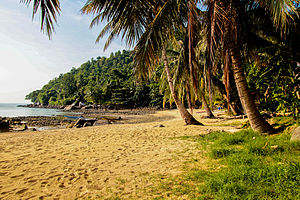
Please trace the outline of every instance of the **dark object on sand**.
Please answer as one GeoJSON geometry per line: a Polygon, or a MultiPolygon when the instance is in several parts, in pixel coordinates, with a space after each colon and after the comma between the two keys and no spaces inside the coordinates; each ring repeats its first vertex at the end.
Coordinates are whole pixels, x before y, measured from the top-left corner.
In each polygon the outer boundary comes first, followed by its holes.
{"type": "Polygon", "coordinates": [[[77,120],[73,126],[74,129],[74,127],[79,128],[89,126],[93,126],[93,124],[98,120],[96,119],[85,119],[81,118],[77,120]]]}
{"type": "Polygon", "coordinates": [[[160,124],[155,126],[153,127],[166,127],[164,125],[160,124]]]}
{"type": "Polygon", "coordinates": [[[0,132],[8,132],[9,130],[9,121],[5,119],[0,118],[0,132]]]}

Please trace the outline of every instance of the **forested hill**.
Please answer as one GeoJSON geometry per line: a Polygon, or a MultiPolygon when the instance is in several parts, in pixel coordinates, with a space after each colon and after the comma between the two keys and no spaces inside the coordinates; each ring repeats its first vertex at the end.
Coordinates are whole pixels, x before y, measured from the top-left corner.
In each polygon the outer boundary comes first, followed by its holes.
{"type": "Polygon", "coordinates": [[[111,54],[109,58],[103,57],[98,57],[83,64],[78,68],[72,68],[70,72],[62,74],[50,81],[39,90],[34,91],[27,95],[25,99],[30,100],[34,103],[39,103],[45,105],[57,106],[70,104],[77,100],[85,103],[96,104],[114,105],[126,107],[137,107],[162,106],[162,95],[159,94],[159,88],[158,83],[154,81],[150,81],[147,83],[137,83],[133,70],[132,57],[130,51],[123,50],[121,53],[120,51],[111,54]]]}

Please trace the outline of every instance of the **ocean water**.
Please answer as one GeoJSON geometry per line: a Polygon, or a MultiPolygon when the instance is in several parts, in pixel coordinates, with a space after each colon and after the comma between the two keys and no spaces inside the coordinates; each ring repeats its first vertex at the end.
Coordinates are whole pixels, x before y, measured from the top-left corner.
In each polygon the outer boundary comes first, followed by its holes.
{"type": "Polygon", "coordinates": [[[24,104],[6,103],[0,103],[0,116],[3,117],[9,117],[28,116],[50,116],[63,115],[68,113],[61,111],[63,110],[54,109],[36,108],[21,107],[17,107],[17,105],[26,105],[24,104]]]}

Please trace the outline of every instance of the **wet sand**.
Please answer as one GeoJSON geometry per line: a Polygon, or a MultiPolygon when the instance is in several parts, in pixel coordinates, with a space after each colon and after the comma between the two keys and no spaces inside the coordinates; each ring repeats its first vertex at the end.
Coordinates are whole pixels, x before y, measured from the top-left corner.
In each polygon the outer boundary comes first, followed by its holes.
{"type": "MultiPolygon", "coordinates": [[[[101,126],[76,129],[63,129],[18,133],[6,133],[0,134],[0,199],[109,199],[119,196],[123,199],[151,199],[150,194],[142,192],[153,184],[152,177],[160,175],[175,175],[181,173],[184,162],[190,159],[191,155],[197,154],[196,144],[190,141],[178,139],[179,136],[205,134],[212,130],[236,130],[234,126],[214,126],[218,124],[230,123],[226,120],[214,119],[198,119],[207,126],[185,126],[179,115],[178,111],[160,111],[155,114],[143,115],[142,123],[130,124],[110,124],[101,126]],[[165,127],[157,127],[160,123],[165,127]]],[[[196,114],[199,118],[201,114],[196,114]]]]}

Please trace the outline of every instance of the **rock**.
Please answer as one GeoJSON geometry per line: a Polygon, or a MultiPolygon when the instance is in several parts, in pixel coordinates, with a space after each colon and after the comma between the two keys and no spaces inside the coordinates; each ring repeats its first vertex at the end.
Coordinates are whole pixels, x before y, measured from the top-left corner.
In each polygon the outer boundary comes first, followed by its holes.
{"type": "Polygon", "coordinates": [[[155,126],[153,127],[166,127],[164,125],[160,124],[155,126]]]}
{"type": "Polygon", "coordinates": [[[3,120],[1,117],[0,124],[0,132],[8,132],[9,130],[9,121],[7,120],[3,120]]]}
{"type": "Polygon", "coordinates": [[[65,127],[67,128],[73,128],[73,127],[75,123],[73,122],[72,122],[65,127]]]}
{"type": "Polygon", "coordinates": [[[87,105],[81,108],[82,109],[93,109],[95,107],[92,105],[87,105]]]}
{"type": "Polygon", "coordinates": [[[74,127],[79,128],[89,126],[93,126],[94,123],[96,123],[94,122],[98,120],[94,119],[78,119],[73,126],[74,129],[74,127]]]}
{"type": "Polygon", "coordinates": [[[292,134],[291,141],[300,141],[300,127],[298,127],[292,131],[292,134]]]}
{"type": "Polygon", "coordinates": [[[83,107],[87,105],[81,102],[79,102],[78,105],[81,109],[83,107]]]}
{"type": "Polygon", "coordinates": [[[74,110],[76,107],[77,102],[72,103],[71,105],[67,105],[64,109],[65,111],[74,110]]]}

